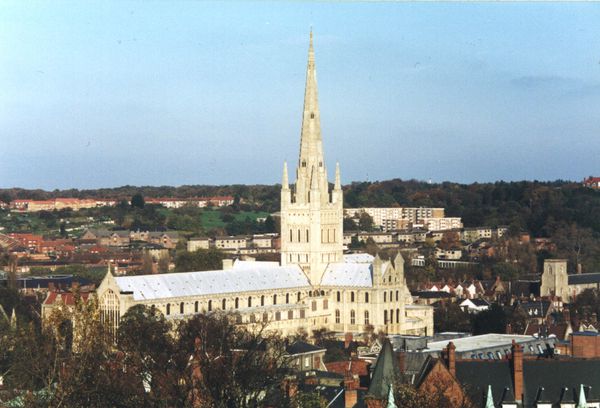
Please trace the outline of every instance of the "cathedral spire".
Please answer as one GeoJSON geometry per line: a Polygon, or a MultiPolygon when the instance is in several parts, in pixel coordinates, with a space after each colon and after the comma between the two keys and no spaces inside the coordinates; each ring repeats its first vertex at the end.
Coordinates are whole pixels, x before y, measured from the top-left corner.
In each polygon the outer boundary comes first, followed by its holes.
{"type": "Polygon", "coordinates": [[[312,166],[319,167],[323,167],[323,154],[320,123],[320,115],[318,101],[318,95],[315,58],[313,43],[313,35],[311,29],[306,78],[303,115],[302,122],[301,141],[299,163],[300,171],[305,167],[310,175],[312,166]]]}

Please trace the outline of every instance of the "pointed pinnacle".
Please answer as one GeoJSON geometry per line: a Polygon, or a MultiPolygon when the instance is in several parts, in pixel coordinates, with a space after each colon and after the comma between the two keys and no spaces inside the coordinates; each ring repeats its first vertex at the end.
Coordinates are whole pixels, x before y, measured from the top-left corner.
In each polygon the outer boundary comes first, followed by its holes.
{"type": "Polygon", "coordinates": [[[336,162],[335,180],[334,189],[339,190],[341,190],[341,180],[340,171],[339,162],[336,162]]]}
{"type": "Polygon", "coordinates": [[[282,183],[282,189],[289,189],[288,172],[287,166],[287,162],[284,162],[283,172],[282,183]]]}

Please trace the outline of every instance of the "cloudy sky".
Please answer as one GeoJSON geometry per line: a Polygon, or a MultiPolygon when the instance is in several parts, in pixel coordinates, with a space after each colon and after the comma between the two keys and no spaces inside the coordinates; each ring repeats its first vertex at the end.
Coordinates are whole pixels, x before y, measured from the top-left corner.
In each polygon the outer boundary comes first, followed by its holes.
{"type": "Polygon", "coordinates": [[[293,166],[297,160],[309,29],[314,27],[322,125],[326,158],[331,174],[336,160],[341,164],[343,182],[397,178],[464,182],[506,180],[579,180],[591,174],[600,175],[600,3],[503,3],[283,2],[135,2],[113,1],[42,2],[4,1],[0,3],[0,187],[54,188],[111,186],[254,183],[279,183],[284,159],[293,166]]]}

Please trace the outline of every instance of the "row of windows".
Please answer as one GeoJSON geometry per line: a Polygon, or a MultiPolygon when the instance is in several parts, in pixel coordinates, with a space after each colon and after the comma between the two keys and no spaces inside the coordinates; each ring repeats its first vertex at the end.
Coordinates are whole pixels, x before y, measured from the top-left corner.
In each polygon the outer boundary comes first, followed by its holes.
{"type": "MultiPolygon", "coordinates": [[[[302,242],[301,230],[299,229],[296,230],[297,234],[297,239],[295,242],[302,242]]],[[[293,229],[290,229],[289,232],[289,240],[290,242],[294,242],[294,232],[293,229]]],[[[307,228],[305,231],[305,241],[303,242],[309,242],[309,231],[307,228]]]]}
{"type": "MultiPolygon", "coordinates": [[[[185,302],[180,302],[179,307],[179,313],[184,315],[185,311],[185,302]]],[[[221,299],[221,310],[226,310],[227,306],[227,299],[221,299]]],[[[172,311],[172,304],[166,304],[166,315],[170,315],[172,311]]],[[[247,298],[247,307],[253,307],[253,297],[251,296],[247,298]]],[[[234,301],[234,309],[238,309],[240,306],[240,299],[236,297],[234,301]]],[[[213,311],[213,301],[209,300],[207,304],[207,311],[213,311]]],[[[199,302],[195,300],[194,305],[194,313],[199,313],[199,302]]],[[[288,292],[285,295],[285,305],[290,303],[291,296],[288,292]]],[[[276,293],[272,297],[272,304],[276,305],[278,301],[278,297],[276,293]]],[[[260,298],[260,306],[265,306],[265,297],[263,294],[260,298]]],[[[296,297],[296,301],[300,303],[301,296],[301,292],[297,292],[296,297]]],[[[152,307],[156,307],[153,304],[152,307]]]]}
{"type": "MultiPolygon", "coordinates": [[[[350,313],[350,324],[355,326],[356,322],[356,314],[355,310],[351,310],[350,313]]],[[[335,322],[336,324],[340,324],[341,320],[341,314],[339,309],[335,309],[335,322]]],[[[364,311],[364,324],[367,325],[370,323],[369,315],[369,311],[364,311]]]]}
{"type": "Polygon", "coordinates": [[[384,324],[393,324],[394,322],[394,315],[395,317],[395,322],[396,324],[400,323],[400,309],[396,309],[395,314],[393,309],[389,311],[389,322],[388,319],[388,311],[384,309],[384,324]]]}
{"type": "MultiPolygon", "coordinates": [[[[356,292],[352,291],[350,293],[350,302],[355,302],[355,293],[356,292]]],[[[336,300],[337,302],[341,302],[341,293],[342,292],[338,291],[336,293],[336,300]]],[[[370,293],[366,292],[364,294],[364,301],[365,303],[369,303],[369,294],[370,293]]]]}
{"type": "MultiPolygon", "coordinates": [[[[390,302],[394,300],[393,297],[393,291],[389,291],[389,300],[390,302]]],[[[398,301],[399,301],[399,292],[400,291],[396,290],[395,295],[395,300],[398,301]]],[[[385,302],[389,301],[388,300],[387,292],[384,292],[384,297],[383,301],[385,302]]]]}

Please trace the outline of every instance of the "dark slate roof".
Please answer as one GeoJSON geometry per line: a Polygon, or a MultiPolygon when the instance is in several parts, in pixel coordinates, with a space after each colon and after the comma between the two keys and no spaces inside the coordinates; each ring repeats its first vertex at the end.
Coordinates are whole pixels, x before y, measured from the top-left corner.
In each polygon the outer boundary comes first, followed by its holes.
{"type": "Polygon", "coordinates": [[[471,299],[471,302],[476,306],[490,306],[490,303],[483,299],[479,298],[474,298],[476,299],[471,299]]]}
{"type": "MultiPolygon", "coordinates": [[[[556,403],[562,400],[577,400],[581,383],[586,387],[587,401],[600,401],[600,359],[539,359],[533,360],[525,359],[523,363],[524,375],[524,408],[535,407],[536,398],[540,397],[545,401],[556,403]]],[[[508,392],[513,393],[513,385],[511,365],[508,360],[498,361],[456,360],[456,377],[464,386],[467,393],[475,404],[482,404],[487,388],[490,384],[496,404],[508,392]]],[[[512,400],[512,395],[508,395],[505,400],[512,400]]]]}
{"type": "Polygon", "coordinates": [[[505,395],[505,388],[513,389],[512,378],[510,365],[508,361],[484,360],[456,360],[456,376],[460,383],[463,384],[465,391],[473,403],[479,406],[483,406],[483,402],[487,391],[488,385],[492,387],[492,394],[496,403],[505,395]]]}
{"type": "Polygon", "coordinates": [[[294,355],[314,352],[321,351],[325,352],[326,349],[318,347],[314,345],[301,341],[296,341],[286,347],[286,352],[291,355],[294,355]]]}
{"type": "Polygon", "coordinates": [[[518,281],[512,282],[509,286],[511,294],[517,296],[521,296],[528,297],[533,294],[535,296],[540,296],[540,286],[541,284],[539,280],[520,280],[518,281]]]}
{"type": "Polygon", "coordinates": [[[568,285],[591,284],[600,284],[600,273],[585,273],[579,274],[568,275],[568,285]]]}
{"type": "Polygon", "coordinates": [[[523,302],[519,303],[519,307],[523,309],[527,313],[529,317],[540,317],[546,315],[551,305],[551,301],[531,301],[529,302],[523,302]]]}
{"type": "Polygon", "coordinates": [[[382,348],[376,362],[368,392],[369,395],[379,399],[387,399],[390,384],[393,384],[400,375],[400,371],[397,363],[397,359],[393,351],[390,341],[386,338],[383,343],[382,348]]]}
{"type": "Polygon", "coordinates": [[[418,296],[419,298],[428,299],[434,298],[436,299],[445,298],[449,298],[453,297],[453,295],[447,292],[443,291],[416,291],[411,293],[414,296],[418,296]]]}
{"type": "Polygon", "coordinates": [[[535,398],[539,388],[544,386],[544,399],[555,402],[559,401],[561,397],[571,398],[577,400],[581,383],[586,387],[592,386],[587,395],[588,401],[592,400],[596,401],[600,400],[600,360],[592,359],[569,359],[567,360],[524,360],[524,381],[525,405],[530,406],[535,402],[535,398]],[[565,387],[569,389],[566,396],[563,395],[565,387]]]}

